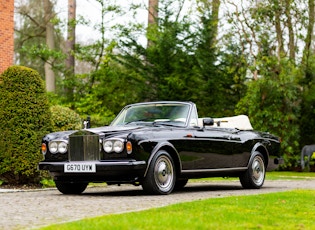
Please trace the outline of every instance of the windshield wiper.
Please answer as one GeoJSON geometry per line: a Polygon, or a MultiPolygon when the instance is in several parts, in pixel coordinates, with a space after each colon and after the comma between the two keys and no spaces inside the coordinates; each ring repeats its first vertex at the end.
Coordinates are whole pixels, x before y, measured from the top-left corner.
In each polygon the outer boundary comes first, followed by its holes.
{"type": "Polygon", "coordinates": [[[142,122],[147,122],[151,119],[147,118],[144,118],[146,119],[141,119],[130,121],[123,124],[126,125],[133,123],[142,122]]]}
{"type": "Polygon", "coordinates": [[[151,124],[154,126],[168,126],[183,127],[184,125],[184,123],[183,122],[175,121],[155,121],[151,124]]]}

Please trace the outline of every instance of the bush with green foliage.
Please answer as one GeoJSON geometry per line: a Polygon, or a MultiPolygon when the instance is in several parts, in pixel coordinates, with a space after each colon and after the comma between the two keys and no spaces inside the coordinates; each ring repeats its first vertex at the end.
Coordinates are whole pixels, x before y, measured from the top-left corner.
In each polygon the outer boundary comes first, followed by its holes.
{"type": "Polygon", "coordinates": [[[249,82],[246,94],[238,103],[236,111],[237,114],[248,114],[254,129],[273,133],[281,138],[281,152],[285,161],[283,168],[289,169],[297,166],[298,159],[300,155],[299,137],[300,135],[299,123],[300,107],[299,103],[300,97],[300,89],[296,83],[298,74],[296,67],[289,62],[284,60],[282,61],[281,65],[277,65],[275,60],[270,57],[265,59],[261,68],[261,77],[254,81],[249,82]]]}
{"type": "Polygon", "coordinates": [[[74,111],[66,107],[58,105],[55,105],[50,107],[51,114],[52,118],[52,128],[54,132],[60,131],[73,130],[82,129],[82,122],[80,116],[74,111]]]}
{"type": "Polygon", "coordinates": [[[42,160],[42,155],[40,152],[41,138],[50,131],[50,122],[51,118],[49,108],[48,100],[46,95],[44,82],[38,72],[29,68],[20,66],[13,66],[4,71],[0,76],[0,166],[0,180],[10,184],[22,184],[38,182],[39,174],[37,167],[38,162],[42,160]]]}

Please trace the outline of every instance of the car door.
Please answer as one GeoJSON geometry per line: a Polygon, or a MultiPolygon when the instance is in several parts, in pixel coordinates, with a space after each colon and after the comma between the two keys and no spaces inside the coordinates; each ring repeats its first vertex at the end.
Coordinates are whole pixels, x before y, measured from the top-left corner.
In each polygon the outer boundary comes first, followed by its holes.
{"type": "Polygon", "coordinates": [[[185,140],[182,144],[180,148],[180,155],[182,163],[182,170],[207,169],[214,169],[231,168],[244,167],[248,161],[248,157],[249,153],[243,151],[241,139],[240,137],[234,129],[210,128],[206,128],[202,129],[196,129],[190,134],[186,136],[185,140]]]}

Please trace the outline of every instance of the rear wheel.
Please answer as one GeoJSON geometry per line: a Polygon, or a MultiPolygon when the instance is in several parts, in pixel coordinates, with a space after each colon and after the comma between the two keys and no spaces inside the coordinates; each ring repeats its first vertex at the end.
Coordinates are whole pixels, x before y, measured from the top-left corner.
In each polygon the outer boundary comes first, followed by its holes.
{"type": "Polygon", "coordinates": [[[165,150],[161,150],[156,153],[151,162],[148,169],[147,174],[142,183],[142,188],[143,186],[144,191],[150,194],[164,195],[169,194],[173,191],[175,184],[176,179],[176,175],[174,163],[172,158],[165,150]]]}
{"type": "Polygon", "coordinates": [[[263,155],[260,152],[256,151],[250,161],[249,166],[245,173],[240,176],[240,181],[242,185],[243,188],[250,189],[256,189],[261,188],[264,182],[265,178],[266,169],[265,168],[265,163],[263,155]]]}
{"type": "Polygon", "coordinates": [[[55,181],[56,186],[59,191],[64,194],[81,194],[86,188],[88,184],[89,183],[72,183],[59,181],[55,181]]]}

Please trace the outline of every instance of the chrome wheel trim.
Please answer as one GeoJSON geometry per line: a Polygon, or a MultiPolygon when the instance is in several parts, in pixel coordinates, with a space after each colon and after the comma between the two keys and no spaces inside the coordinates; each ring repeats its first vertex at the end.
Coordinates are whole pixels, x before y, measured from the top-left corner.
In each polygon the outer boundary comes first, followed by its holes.
{"type": "Polygon", "coordinates": [[[174,171],[173,166],[171,161],[168,157],[164,156],[160,156],[157,160],[154,169],[154,176],[155,182],[157,186],[159,189],[160,190],[164,192],[168,192],[171,188],[172,189],[174,178],[174,171]]]}
{"type": "Polygon", "coordinates": [[[265,167],[263,159],[260,157],[256,156],[253,160],[252,167],[252,178],[254,183],[259,186],[264,182],[265,172],[265,167]]]}

